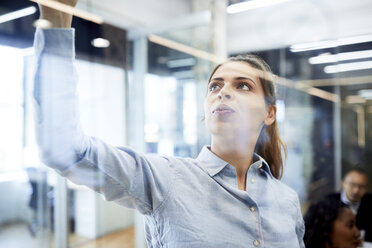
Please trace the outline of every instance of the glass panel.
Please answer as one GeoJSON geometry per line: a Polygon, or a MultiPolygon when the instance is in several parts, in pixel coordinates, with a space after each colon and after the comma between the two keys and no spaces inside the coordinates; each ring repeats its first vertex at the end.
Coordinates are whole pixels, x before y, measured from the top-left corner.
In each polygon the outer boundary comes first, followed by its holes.
{"type": "MultiPolygon", "coordinates": [[[[182,49],[176,49],[151,39],[153,34],[175,44],[213,54],[216,49],[216,33],[227,25],[227,51],[230,56],[247,53],[257,53],[269,64],[277,78],[277,120],[282,137],[288,148],[288,154],[282,180],[298,193],[304,212],[310,204],[326,194],[341,190],[341,177],[351,168],[362,167],[372,178],[372,102],[372,30],[370,24],[371,1],[277,1],[272,5],[250,7],[246,10],[227,14],[227,21],[219,29],[212,26],[223,17],[213,15],[208,24],[179,25],[182,18],[200,10],[215,11],[214,1],[165,0],[159,1],[111,1],[79,0],[78,10],[104,17],[104,24],[75,17],[76,68],[79,80],[78,88],[81,125],[87,135],[97,137],[117,147],[132,144],[144,144],[144,152],[195,158],[203,146],[210,144],[210,137],[203,123],[203,102],[206,92],[207,79],[214,64],[182,49]],[[146,55],[140,60],[144,81],[127,80],[135,67],[134,62],[142,53],[146,55]],[[135,51],[132,45],[138,39],[146,40],[143,50],[135,51]],[[143,86],[143,90],[131,95],[131,87],[143,86]],[[131,141],[132,129],[141,134],[131,141]]],[[[111,240],[134,247],[134,211],[104,201],[101,196],[86,188],[66,181],[39,160],[35,129],[37,115],[34,108],[33,89],[35,67],[32,46],[35,29],[34,22],[39,17],[38,6],[32,0],[2,1],[0,7],[0,247],[98,247],[111,245],[111,240]],[[7,14],[24,9],[23,15],[15,17],[7,14]]],[[[228,4],[257,1],[229,0],[228,4]]],[[[370,183],[367,190],[372,190],[370,183]]]]}
{"type": "MultiPolygon", "coordinates": [[[[148,71],[145,81],[145,139],[147,152],[168,155],[172,155],[186,157],[196,157],[202,146],[208,144],[209,136],[205,129],[203,121],[203,99],[206,93],[207,80],[212,66],[211,62],[168,47],[165,45],[149,42],[148,71]]],[[[187,28],[165,33],[161,33],[157,35],[170,41],[204,51],[209,51],[210,41],[205,34],[210,33],[208,24],[191,28],[187,28]]]]}
{"type": "MultiPolygon", "coordinates": [[[[126,243],[132,248],[134,242],[133,221],[133,211],[105,201],[99,195],[84,187],[63,180],[58,174],[42,164],[39,158],[34,124],[39,116],[35,114],[33,93],[35,68],[34,53],[32,46],[35,29],[34,22],[39,16],[37,4],[25,0],[0,4],[0,113],[1,117],[0,132],[0,247],[58,247],[87,247],[106,246],[114,239],[121,243],[126,243]],[[15,13],[20,15],[14,15],[14,11],[23,10],[15,13]]],[[[125,110],[126,106],[126,72],[125,68],[126,56],[126,31],[107,24],[98,25],[75,17],[74,22],[76,29],[76,66],[79,77],[78,87],[81,124],[86,134],[101,137],[114,146],[122,146],[127,143],[125,110]],[[102,39],[100,45],[92,41],[100,36],[111,41],[108,47],[102,47],[102,39]]],[[[80,9],[90,5],[83,1],[80,9]]]]}
{"type": "Polygon", "coordinates": [[[0,239],[0,246],[9,247],[46,247],[50,245],[49,234],[51,227],[50,208],[52,205],[52,188],[47,185],[47,179],[45,169],[40,168],[40,163],[36,157],[35,153],[36,149],[35,144],[27,138],[26,129],[29,131],[33,125],[27,121],[30,117],[28,110],[28,102],[25,97],[28,87],[27,77],[28,73],[31,68],[29,62],[30,58],[27,49],[23,49],[7,46],[0,46],[0,66],[2,70],[0,77],[0,115],[2,116],[0,124],[0,136],[2,137],[0,141],[0,203],[0,222],[1,226],[0,239]]]}

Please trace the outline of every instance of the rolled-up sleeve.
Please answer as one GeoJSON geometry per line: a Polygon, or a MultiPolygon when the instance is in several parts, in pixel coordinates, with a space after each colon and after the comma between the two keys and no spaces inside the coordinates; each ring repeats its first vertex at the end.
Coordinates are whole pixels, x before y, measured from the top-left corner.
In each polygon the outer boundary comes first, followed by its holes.
{"type": "Polygon", "coordinates": [[[75,58],[74,41],[74,29],[37,29],[34,43],[36,58],[36,67],[34,93],[36,116],[35,121],[37,138],[42,162],[54,169],[63,176],[78,184],[85,185],[102,194],[106,200],[114,201],[126,207],[135,208],[144,214],[148,214],[163,202],[167,197],[173,177],[173,168],[167,158],[156,156],[142,155],[129,148],[118,148],[104,142],[97,138],[86,136],[80,126],[78,97],[76,89],[77,79],[74,63],[75,58]]]}

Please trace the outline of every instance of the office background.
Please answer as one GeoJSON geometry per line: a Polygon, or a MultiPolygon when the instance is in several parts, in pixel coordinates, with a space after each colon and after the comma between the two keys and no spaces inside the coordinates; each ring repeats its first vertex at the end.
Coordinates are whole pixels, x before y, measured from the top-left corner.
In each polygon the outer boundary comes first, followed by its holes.
{"type": "MultiPolygon", "coordinates": [[[[73,23],[76,30],[77,69],[79,76],[80,109],[83,128],[88,134],[98,136],[110,143],[118,146],[129,145],[144,152],[168,155],[196,157],[202,146],[210,142],[203,121],[203,104],[209,73],[216,63],[229,56],[244,53],[254,53],[263,57],[277,76],[278,104],[278,120],[281,133],[288,147],[288,153],[283,180],[299,194],[303,210],[313,201],[325,194],[339,189],[343,173],[359,163],[372,177],[372,15],[372,2],[368,0],[341,1],[329,0],[283,0],[279,1],[259,0],[244,1],[222,0],[141,0],[137,1],[117,0],[80,0],[73,23]]],[[[0,247],[145,247],[141,216],[132,211],[104,201],[95,193],[62,179],[39,161],[34,134],[32,87],[34,67],[32,43],[36,25],[44,25],[36,21],[39,15],[36,1],[21,0],[13,1],[0,0],[0,232],[0,247]]]]}

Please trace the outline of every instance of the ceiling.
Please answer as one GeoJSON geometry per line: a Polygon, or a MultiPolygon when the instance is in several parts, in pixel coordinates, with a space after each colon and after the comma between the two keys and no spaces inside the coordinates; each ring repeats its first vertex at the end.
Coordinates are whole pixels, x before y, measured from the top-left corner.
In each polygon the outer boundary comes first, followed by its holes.
{"type": "MultiPolygon", "coordinates": [[[[364,70],[330,75],[323,72],[324,65],[309,65],[308,59],[319,54],[369,50],[372,50],[372,42],[367,42],[356,44],[296,53],[292,53],[289,49],[291,45],[310,41],[333,40],[345,37],[372,34],[372,0],[289,0],[279,4],[234,14],[227,14],[227,34],[226,41],[228,54],[235,54],[245,52],[258,52],[268,60],[275,73],[294,79],[308,78],[315,79],[324,79],[338,77],[358,77],[372,75],[372,70],[364,70]],[[284,58],[285,67],[281,66],[284,58]]],[[[107,24],[126,30],[130,33],[146,35],[150,33],[157,33],[180,42],[185,41],[186,45],[196,37],[189,34],[191,28],[199,26],[207,27],[211,17],[204,14],[215,2],[224,0],[155,0],[80,0],[76,8],[101,16],[107,24]]],[[[17,30],[7,36],[28,35],[31,39],[34,31],[32,27],[32,19],[24,18],[23,22],[29,26],[23,25],[18,22],[0,24],[0,34],[9,30],[17,30]]],[[[7,0],[0,0],[0,14],[6,13],[23,5],[33,4],[29,1],[25,0],[11,1],[7,0]]],[[[197,35],[197,39],[202,39],[212,34],[202,30],[197,35]]],[[[173,53],[169,56],[179,57],[180,53],[173,53]]],[[[154,59],[152,63],[158,63],[158,59],[154,59]]],[[[240,0],[230,0],[229,3],[235,2],[240,0]]],[[[2,35],[3,40],[8,38],[2,35]]]]}

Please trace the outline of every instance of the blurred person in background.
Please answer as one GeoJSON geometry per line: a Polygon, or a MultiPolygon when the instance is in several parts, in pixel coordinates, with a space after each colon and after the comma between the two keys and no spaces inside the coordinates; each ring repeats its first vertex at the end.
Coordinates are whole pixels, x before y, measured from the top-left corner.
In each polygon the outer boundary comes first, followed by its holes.
{"type": "MultiPolygon", "coordinates": [[[[115,147],[95,137],[90,137],[84,134],[80,127],[76,86],[77,82],[74,65],[74,31],[71,27],[72,16],[46,7],[41,7],[41,18],[49,21],[53,28],[37,29],[35,36],[35,49],[37,57],[37,67],[34,90],[37,111],[36,124],[41,157],[44,163],[54,169],[61,175],[78,184],[83,184],[102,194],[106,200],[113,201],[123,206],[136,209],[145,216],[146,237],[149,247],[262,247],[289,248],[304,247],[303,241],[304,225],[297,193],[280,181],[283,171],[282,151],[286,148],[280,138],[276,120],[276,96],[272,73],[268,65],[257,56],[250,55],[233,57],[214,68],[210,76],[204,104],[205,123],[212,137],[211,146],[205,146],[196,159],[142,154],[127,147],[115,147]]],[[[77,0],[60,0],[60,2],[75,6],[77,0]]]]}
{"type": "Polygon", "coordinates": [[[331,196],[327,196],[310,206],[304,218],[305,222],[305,233],[304,240],[306,248],[356,248],[361,246],[362,244],[360,232],[356,225],[356,220],[355,216],[348,206],[339,199],[338,200],[331,196]]]}
{"type": "Polygon", "coordinates": [[[335,193],[330,196],[336,200],[340,200],[349,207],[352,212],[356,215],[356,222],[358,227],[361,231],[363,237],[365,241],[372,242],[372,194],[367,193],[368,187],[368,176],[365,170],[359,167],[355,167],[347,172],[343,178],[342,183],[342,191],[339,193],[335,193]]]}

